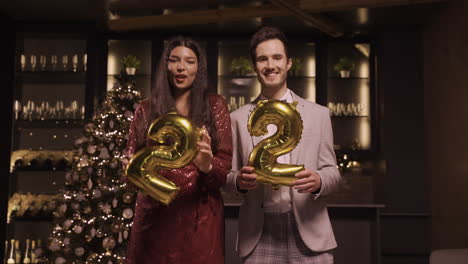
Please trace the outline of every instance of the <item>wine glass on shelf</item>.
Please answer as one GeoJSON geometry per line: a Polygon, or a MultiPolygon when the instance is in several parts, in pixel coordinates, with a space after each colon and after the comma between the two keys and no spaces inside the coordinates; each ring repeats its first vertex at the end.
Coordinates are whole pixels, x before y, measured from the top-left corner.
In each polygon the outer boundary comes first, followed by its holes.
{"type": "Polygon", "coordinates": [[[40,61],[39,61],[41,68],[42,71],[45,71],[46,67],[46,56],[44,55],[40,55],[40,61]]]}
{"type": "Polygon", "coordinates": [[[232,112],[233,111],[237,109],[236,97],[234,96],[230,96],[230,101],[229,105],[232,112]]]}
{"type": "Polygon", "coordinates": [[[73,100],[71,103],[70,107],[72,114],[72,118],[75,119],[76,119],[76,115],[78,110],[78,104],[76,100],[73,100]]]}
{"type": "Polygon", "coordinates": [[[352,103],[348,103],[346,106],[345,112],[345,116],[352,116],[354,112],[353,111],[353,105],[352,103]]]}
{"type": "Polygon", "coordinates": [[[26,58],[24,54],[21,54],[20,58],[21,70],[22,71],[26,70],[25,69],[26,63],[26,58]]]}
{"type": "Polygon", "coordinates": [[[44,102],[42,102],[42,103],[40,106],[39,103],[36,107],[36,109],[37,115],[39,120],[44,120],[44,102]]]}
{"type": "Polygon", "coordinates": [[[364,107],[362,103],[358,103],[356,107],[357,109],[357,115],[361,116],[361,115],[365,114],[363,113],[364,111],[364,107]]]}
{"type": "Polygon", "coordinates": [[[28,114],[28,109],[27,105],[23,105],[22,110],[22,114],[21,116],[22,120],[27,120],[28,118],[29,112],[28,114]]]}
{"type": "Polygon", "coordinates": [[[243,107],[241,106],[245,105],[245,100],[244,96],[240,96],[239,99],[239,107],[243,107]]]}
{"type": "Polygon", "coordinates": [[[333,102],[328,102],[327,106],[329,109],[331,117],[332,116],[336,115],[335,114],[335,107],[333,102]]]}
{"type": "Polygon", "coordinates": [[[85,119],[85,106],[83,106],[85,105],[81,106],[81,119],[85,119]]]}
{"type": "Polygon", "coordinates": [[[49,112],[49,119],[56,119],[57,112],[56,108],[57,107],[51,106],[49,112]]]}
{"type": "Polygon", "coordinates": [[[36,55],[31,55],[30,58],[31,70],[34,71],[35,71],[36,66],[37,64],[36,55]]]}
{"type": "Polygon", "coordinates": [[[28,116],[29,121],[32,121],[34,112],[35,112],[35,105],[33,101],[29,100],[28,100],[27,104],[27,108],[28,116]]]}
{"type": "Polygon", "coordinates": [[[83,58],[83,71],[86,72],[87,70],[87,55],[88,54],[84,53],[83,58]]]}
{"type": "Polygon", "coordinates": [[[15,100],[14,105],[15,120],[18,120],[20,112],[21,112],[21,102],[20,104],[19,100],[15,100]]]}
{"type": "Polygon", "coordinates": [[[69,119],[71,118],[71,114],[72,112],[71,107],[65,107],[64,110],[64,117],[65,119],[69,119]]]}
{"type": "Polygon", "coordinates": [[[75,72],[77,71],[78,61],[78,56],[76,53],[75,56],[74,54],[72,58],[73,72],[75,72]]]}
{"type": "Polygon", "coordinates": [[[51,112],[51,108],[49,102],[50,101],[45,101],[44,106],[44,117],[45,119],[49,119],[50,117],[51,112]]]}
{"type": "Polygon", "coordinates": [[[52,67],[52,71],[55,71],[57,66],[57,61],[58,63],[57,59],[57,55],[51,55],[51,61],[52,67]]]}
{"type": "Polygon", "coordinates": [[[63,70],[65,71],[67,70],[68,60],[68,55],[63,55],[62,58],[63,70]]]}
{"type": "Polygon", "coordinates": [[[55,106],[57,113],[57,118],[60,119],[63,117],[64,105],[62,100],[58,100],[56,103],[56,108],[55,106]]]}

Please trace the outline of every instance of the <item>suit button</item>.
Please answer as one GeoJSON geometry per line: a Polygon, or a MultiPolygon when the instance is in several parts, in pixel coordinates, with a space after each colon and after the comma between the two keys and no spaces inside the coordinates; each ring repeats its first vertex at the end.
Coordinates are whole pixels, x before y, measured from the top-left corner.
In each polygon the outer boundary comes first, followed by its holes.
{"type": "Polygon", "coordinates": [[[264,204],[262,203],[260,206],[260,208],[264,209],[262,208],[264,208],[264,204]]]}

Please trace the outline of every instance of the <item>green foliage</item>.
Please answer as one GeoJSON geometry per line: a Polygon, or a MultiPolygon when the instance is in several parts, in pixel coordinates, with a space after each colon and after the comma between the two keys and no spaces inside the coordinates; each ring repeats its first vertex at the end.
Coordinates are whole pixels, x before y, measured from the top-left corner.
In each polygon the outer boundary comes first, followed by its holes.
{"type": "Polygon", "coordinates": [[[303,66],[303,62],[301,58],[296,57],[292,57],[292,65],[290,71],[295,75],[296,75],[302,70],[303,66]]]}
{"type": "Polygon", "coordinates": [[[252,63],[251,62],[248,58],[244,56],[240,56],[240,57],[235,58],[231,61],[230,70],[232,74],[239,75],[246,75],[254,72],[252,63]]]}
{"type": "Polygon", "coordinates": [[[346,57],[341,57],[337,63],[336,63],[334,67],[335,71],[339,72],[340,71],[350,71],[354,70],[355,66],[355,64],[353,61],[346,57]]]}
{"type": "Polygon", "coordinates": [[[134,68],[139,69],[141,62],[136,56],[132,55],[127,55],[121,59],[121,64],[123,68],[134,68]]]}

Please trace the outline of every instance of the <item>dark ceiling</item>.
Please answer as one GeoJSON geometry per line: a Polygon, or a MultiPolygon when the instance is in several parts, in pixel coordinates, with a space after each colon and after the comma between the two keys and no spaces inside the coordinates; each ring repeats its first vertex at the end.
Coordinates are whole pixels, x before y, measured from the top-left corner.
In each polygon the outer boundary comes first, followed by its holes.
{"type": "MultiPolygon", "coordinates": [[[[257,4],[262,1],[246,0],[165,0],[123,0],[106,2],[106,0],[19,0],[13,1],[1,0],[0,13],[17,21],[95,21],[106,29],[108,14],[112,13],[125,16],[159,15],[165,12],[179,12],[208,9],[213,9],[221,7],[232,7],[257,4]]],[[[335,12],[328,12],[323,14],[343,27],[347,35],[357,34],[362,35],[367,35],[382,29],[418,26],[423,24],[432,18],[446,3],[431,3],[406,6],[379,8],[361,8],[335,12]]],[[[201,25],[188,25],[164,30],[173,30],[187,32],[215,32],[234,33],[253,32],[258,26],[267,24],[277,26],[288,32],[296,34],[321,34],[317,30],[305,24],[293,16],[280,17],[257,19],[250,19],[242,21],[217,23],[201,25]]]]}

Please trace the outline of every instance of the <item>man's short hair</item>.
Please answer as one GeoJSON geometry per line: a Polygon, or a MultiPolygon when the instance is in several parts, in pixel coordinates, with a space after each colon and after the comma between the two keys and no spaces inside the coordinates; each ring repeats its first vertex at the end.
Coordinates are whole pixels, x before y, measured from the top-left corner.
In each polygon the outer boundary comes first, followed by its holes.
{"type": "Polygon", "coordinates": [[[273,39],[277,39],[281,41],[283,44],[285,52],[287,58],[289,58],[288,54],[288,50],[287,46],[288,42],[286,37],[284,33],[277,28],[273,27],[264,27],[260,29],[252,36],[250,43],[250,48],[252,61],[255,65],[256,59],[256,49],[258,45],[262,42],[273,39]]]}

